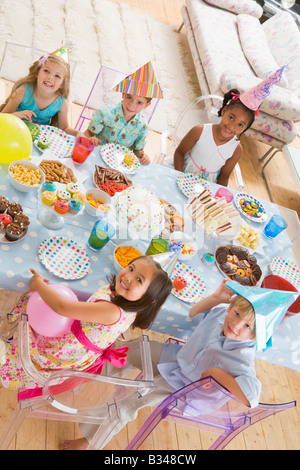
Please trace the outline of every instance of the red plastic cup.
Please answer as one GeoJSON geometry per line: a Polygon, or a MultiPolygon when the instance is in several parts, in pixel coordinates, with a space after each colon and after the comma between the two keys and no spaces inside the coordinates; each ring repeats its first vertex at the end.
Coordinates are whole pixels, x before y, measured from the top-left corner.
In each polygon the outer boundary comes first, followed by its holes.
{"type": "Polygon", "coordinates": [[[223,187],[221,188],[219,188],[215,194],[214,198],[220,198],[225,197],[228,204],[229,203],[231,202],[233,198],[233,194],[227,189],[223,187]]]}
{"type": "MultiPolygon", "coordinates": [[[[293,286],[290,282],[283,278],[279,276],[273,275],[269,275],[264,278],[262,282],[261,287],[270,289],[286,291],[294,292],[298,292],[294,285],[293,286]]],[[[295,314],[300,312],[300,295],[297,300],[290,306],[287,312],[287,314],[295,314]]]]}
{"type": "Polygon", "coordinates": [[[79,136],[76,140],[71,158],[72,158],[73,162],[77,164],[83,164],[86,160],[95,147],[92,141],[89,138],[79,136]]]}

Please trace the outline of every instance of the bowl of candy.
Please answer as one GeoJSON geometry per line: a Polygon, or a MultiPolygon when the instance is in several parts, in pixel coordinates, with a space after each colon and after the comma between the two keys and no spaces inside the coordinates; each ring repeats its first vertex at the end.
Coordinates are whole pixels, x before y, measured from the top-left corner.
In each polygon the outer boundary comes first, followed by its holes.
{"type": "Polygon", "coordinates": [[[87,190],[86,195],[86,202],[85,207],[87,212],[92,216],[99,217],[103,217],[110,209],[111,201],[111,197],[105,192],[99,189],[92,188],[87,190]]]}
{"type": "Polygon", "coordinates": [[[178,257],[179,260],[185,260],[189,259],[194,256],[197,252],[198,248],[196,243],[191,236],[183,232],[175,231],[170,235],[169,239],[170,243],[170,247],[172,248],[172,245],[176,250],[176,245],[181,244],[180,249],[180,253],[178,257]]]}
{"type": "Polygon", "coordinates": [[[134,246],[125,244],[121,244],[116,247],[114,251],[114,266],[116,271],[119,272],[123,269],[134,259],[140,256],[142,253],[137,249],[134,246]]]}

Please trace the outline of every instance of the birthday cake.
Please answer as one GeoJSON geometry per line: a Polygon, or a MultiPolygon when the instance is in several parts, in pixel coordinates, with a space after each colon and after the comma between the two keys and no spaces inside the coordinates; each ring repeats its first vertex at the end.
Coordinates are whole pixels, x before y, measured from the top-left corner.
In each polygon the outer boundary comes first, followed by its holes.
{"type": "Polygon", "coordinates": [[[132,186],[123,191],[118,198],[116,204],[116,210],[120,231],[128,231],[133,237],[135,233],[139,237],[143,236],[151,238],[161,232],[163,224],[163,206],[157,196],[148,190],[140,186],[132,186]]]}

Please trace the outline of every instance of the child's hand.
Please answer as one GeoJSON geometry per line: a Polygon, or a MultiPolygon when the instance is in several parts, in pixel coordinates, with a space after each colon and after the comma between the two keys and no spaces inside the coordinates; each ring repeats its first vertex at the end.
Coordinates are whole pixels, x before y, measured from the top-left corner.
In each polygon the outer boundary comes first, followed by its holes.
{"type": "Polygon", "coordinates": [[[33,275],[31,279],[30,280],[30,286],[29,290],[23,295],[26,295],[31,292],[34,291],[36,291],[39,284],[39,283],[43,282],[48,284],[49,280],[44,278],[32,268],[30,268],[30,271],[33,275]]]}
{"type": "Polygon", "coordinates": [[[150,163],[150,159],[147,154],[144,153],[142,157],[140,159],[140,163],[144,165],[148,165],[150,163]]]}
{"type": "Polygon", "coordinates": [[[13,114],[21,119],[25,119],[29,121],[30,122],[32,122],[32,116],[36,117],[36,115],[33,111],[29,110],[24,110],[22,111],[14,112],[13,114]]]}
{"type": "Polygon", "coordinates": [[[223,280],[219,286],[216,290],[214,294],[218,299],[220,303],[230,303],[232,299],[232,297],[236,295],[232,290],[225,285],[227,281],[228,280],[224,279],[223,280]]]}

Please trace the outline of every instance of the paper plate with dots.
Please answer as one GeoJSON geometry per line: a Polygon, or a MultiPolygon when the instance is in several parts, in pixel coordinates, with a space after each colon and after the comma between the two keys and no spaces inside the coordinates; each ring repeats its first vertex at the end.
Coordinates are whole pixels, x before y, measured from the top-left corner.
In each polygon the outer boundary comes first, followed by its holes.
{"type": "Polygon", "coordinates": [[[271,260],[269,267],[273,275],[277,275],[285,279],[291,283],[299,292],[300,290],[300,267],[290,259],[285,259],[281,257],[276,257],[271,260]]]}
{"type": "Polygon", "coordinates": [[[126,153],[132,153],[132,151],[125,147],[118,144],[111,143],[100,146],[100,153],[103,160],[108,166],[121,172],[125,174],[135,174],[139,169],[141,164],[137,161],[131,166],[124,163],[124,157],[126,153]]]}
{"type": "Polygon", "coordinates": [[[38,150],[43,153],[46,149],[46,148],[42,148],[38,145],[39,139],[47,139],[50,143],[47,149],[50,149],[52,154],[59,158],[71,157],[73,150],[75,139],[73,136],[67,134],[62,130],[56,127],[48,125],[39,125],[39,133],[33,143],[38,150]]]}
{"type": "Polygon", "coordinates": [[[49,272],[61,278],[69,280],[74,280],[79,279],[88,274],[90,266],[90,261],[88,256],[82,247],[72,240],[64,237],[54,237],[56,236],[46,239],[40,244],[38,252],[39,258],[42,263],[49,272]]]}
{"type": "Polygon", "coordinates": [[[213,192],[209,183],[209,182],[196,175],[187,173],[181,173],[177,178],[177,183],[178,187],[183,194],[189,198],[194,195],[200,194],[205,188],[212,196],[213,192]]]}
{"type": "Polygon", "coordinates": [[[198,301],[202,299],[206,296],[206,286],[199,273],[192,267],[184,263],[177,262],[172,272],[171,277],[172,284],[176,276],[179,276],[183,278],[187,281],[187,286],[179,290],[174,287],[171,291],[173,295],[179,299],[188,303],[193,303],[198,301]]]}

